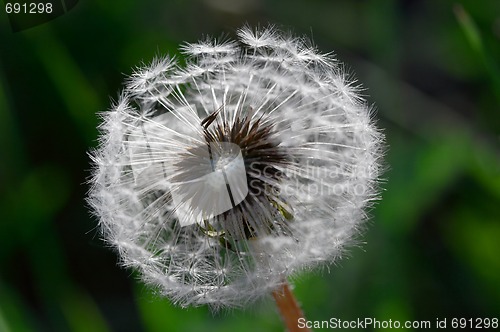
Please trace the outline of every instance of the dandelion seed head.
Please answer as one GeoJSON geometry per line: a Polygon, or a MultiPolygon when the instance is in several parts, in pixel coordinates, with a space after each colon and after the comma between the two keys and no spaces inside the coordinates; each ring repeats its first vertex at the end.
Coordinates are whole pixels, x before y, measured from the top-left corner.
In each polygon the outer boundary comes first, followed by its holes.
{"type": "Polygon", "coordinates": [[[103,116],[99,146],[91,155],[94,166],[89,202],[99,220],[103,236],[119,253],[122,265],[139,270],[144,281],[155,286],[159,292],[181,306],[208,304],[213,308],[245,305],[272,291],[289,275],[334,262],[357,235],[367,217],[365,211],[376,198],[383,136],[373,123],[372,110],[359,95],[359,89],[345,74],[341,66],[331,54],[320,54],[307,39],[287,35],[272,27],[255,30],[245,27],[238,31],[238,41],[219,41],[206,39],[198,43],[186,43],[180,48],[188,60],[182,68],[173,57],[157,58],[149,65],[136,69],[128,80],[121,96],[103,116]]]}

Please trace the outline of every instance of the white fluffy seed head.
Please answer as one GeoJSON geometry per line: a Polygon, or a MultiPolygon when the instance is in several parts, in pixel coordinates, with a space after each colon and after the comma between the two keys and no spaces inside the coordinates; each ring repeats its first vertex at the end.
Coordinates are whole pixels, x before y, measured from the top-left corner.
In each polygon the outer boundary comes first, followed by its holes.
{"type": "Polygon", "coordinates": [[[181,49],[187,58],[187,64],[182,68],[170,57],[155,59],[151,65],[138,69],[128,80],[127,85],[118,102],[104,116],[99,148],[91,154],[95,167],[88,201],[99,219],[105,239],[118,250],[123,265],[139,270],[144,280],[180,306],[209,304],[213,308],[244,305],[275,289],[286,277],[302,270],[333,262],[358,232],[366,216],[364,211],[376,197],[376,184],[383,137],[370,118],[371,111],[332,56],[319,54],[307,40],[288,36],[271,27],[256,31],[243,27],[238,33],[239,40],[222,43],[206,40],[197,44],[186,44],[181,49]]]}

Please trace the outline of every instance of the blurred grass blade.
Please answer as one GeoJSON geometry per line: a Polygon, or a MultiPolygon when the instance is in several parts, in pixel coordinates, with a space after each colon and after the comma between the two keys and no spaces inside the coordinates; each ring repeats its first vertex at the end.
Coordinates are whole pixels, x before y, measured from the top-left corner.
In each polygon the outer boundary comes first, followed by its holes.
{"type": "Polygon", "coordinates": [[[26,166],[26,155],[24,151],[24,139],[19,128],[19,122],[13,110],[10,93],[5,75],[1,69],[4,65],[0,58],[0,150],[4,156],[8,156],[8,158],[2,158],[0,165],[0,179],[3,184],[7,188],[18,178],[26,166]]]}
{"type": "Polygon", "coordinates": [[[86,78],[79,65],[75,61],[61,42],[55,38],[53,33],[45,25],[43,30],[39,31],[36,35],[32,34],[28,34],[30,41],[33,46],[38,57],[45,67],[48,75],[52,80],[57,90],[69,113],[78,127],[83,138],[90,142],[95,139],[95,130],[97,122],[96,112],[102,111],[102,105],[90,82],[86,78]]]}
{"type": "Polygon", "coordinates": [[[205,308],[192,308],[188,311],[176,306],[172,305],[169,301],[164,298],[160,298],[152,294],[147,288],[142,285],[136,285],[136,299],[144,325],[145,331],[152,332],[175,331],[181,331],[175,327],[183,326],[184,329],[192,331],[200,331],[207,330],[205,325],[208,314],[205,308]]]}
{"type": "Polygon", "coordinates": [[[396,170],[406,169],[406,172],[393,172],[389,171],[387,175],[390,179],[384,186],[386,190],[383,195],[383,199],[375,211],[381,223],[391,228],[391,232],[406,233],[413,232],[428,209],[446,193],[466,171],[471,147],[468,136],[449,132],[436,137],[431,143],[412,143],[401,137],[391,145],[391,153],[389,157],[389,164],[396,170]]]}
{"type": "Polygon", "coordinates": [[[0,332],[30,332],[36,330],[33,328],[34,322],[30,312],[21,299],[18,293],[14,290],[3,284],[1,279],[0,281],[0,332]]]}
{"type": "MultiPolygon", "coordinates": [[[[460,26],[464,33],[467,40],[471,47],[477,54],[483,63],[488,74],[491,80],[493,91],[500,105],[500,70],[496,62],[489,54],[484,44],[480,31],[472,18],[462,5],[458,4],[454,4],[453,10],[460,26]]],[[[490,119],[495,119],[497,109],[493,114],[489,114],[490,119]]]]}
{"type": "Polygon", "coordinates": [[[62,308],[63,313],[70,327],[72,332],[85,332],[89,331],[96,332],[106,332],[110,331],[99,309],[91,297],[81,290],[72,289],[72,290],[66,292],[66,295],[62,298],[60,303],[62,308]]]}
{"type": "Polygon", "coordinates": [[[476,25],[470,16],[463,7],[463,6],[459,4],[455,4],[453,9],[456,17],[460,25],[463,30],[468,41],[472,48],[478,53],[483,53],[484,48],[480,34],[478,29],[476,25]]]}
{"type": "Polygon", "coordinates": [[[2,312],[1,307],[0,308],[0,331],[9,332],[11,332],[11,330],[7,325],[7,323],[2,312]]]}
{"type": "Polygon", "coordinates": [[[56,165],[49,164],[37,167],[25,172],[24,177],[18,181],[13,186],[6,188],[6,192],[0,201],[0,209],[4,218],[2,221],[2,230],[0,233],[0,242],[1,246],[0,255],[0,263],[5,262],[10,254],[17,248],[22,247],[28,247],[36,242],[42,232],[49,227],[54,217],[69,200],[71,192],[71,184],[66,169],[56,165]]]}

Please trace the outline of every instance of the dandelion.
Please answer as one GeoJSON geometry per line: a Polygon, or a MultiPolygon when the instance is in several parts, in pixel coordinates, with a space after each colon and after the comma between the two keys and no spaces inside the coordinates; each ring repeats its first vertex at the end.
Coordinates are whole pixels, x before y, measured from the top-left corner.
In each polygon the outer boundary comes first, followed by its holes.
{"type": "Polygon", "coordinates": [[[365,210],[377,196],[376,188],[383,137],[371,120],[371,109],[359,95],[358,90],[332,55],[320,54],[307,39],[286,35],[273,28],[254,30],[246,27],[238,30],[238,41],[214,41],[207,39],[195,44],[185,44],[181,49],[187,59],[183,66],[171,57],[159,58],[133,73],[119,99],[109,112],[104,113],[99,148],[92,153],[94,168],[89,201],[99,219],[105,239],[118,251],[124,266],[137,269],[144,280],[173,302],[184,307],[207,304],[214,308],[242,306],[272,292],[279,303],[288,292],[287,277],[337,260],[342,256],[345,246],[353,241],[366,219],[365,210]]]}

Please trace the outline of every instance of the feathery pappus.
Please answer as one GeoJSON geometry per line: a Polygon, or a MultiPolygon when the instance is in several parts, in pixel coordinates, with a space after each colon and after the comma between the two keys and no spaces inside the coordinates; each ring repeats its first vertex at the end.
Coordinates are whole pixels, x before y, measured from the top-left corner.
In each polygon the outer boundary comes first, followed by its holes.
{"type": "Polygon", "coordinates": [[[245,26],[238,31],[238,40],[218,42],[210,39],[182,46],[181,50],[186,57],[186,65],[181,65],[172,57],[157,58],[151,64],[138,69],[128,79],[121,97],[103,117],[99,147],[91,153],[94,165],[88,201],[99,221],[105,240],[118,251],[123,266],[137,269],[144,280],[175,303],[184,306],[208,304],[213,308],[241,306],[271,292],[289,275],[335,261],[358,233],[366,218],[365,210],[377,196],[377,184],[383,147],[383,136],[373,123],[371,107],[358,95],[359,90],[332,55],[320,54],[307,39],[285,34],[272,27],[254,30],[245,26]]]}

